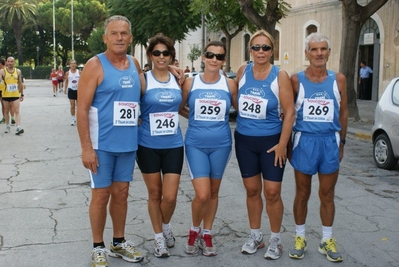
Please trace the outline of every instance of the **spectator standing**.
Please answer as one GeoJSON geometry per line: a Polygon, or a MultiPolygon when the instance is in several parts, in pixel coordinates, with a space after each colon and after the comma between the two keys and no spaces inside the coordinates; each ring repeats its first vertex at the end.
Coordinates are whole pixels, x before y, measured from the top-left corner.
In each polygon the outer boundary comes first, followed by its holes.
{"type": "Polygon", "coordinates": [[[186,159],[195,193],[191,204],[192,214],[192,224],[190,228],[187,243],[185,247],[185,254],[197,254],[200,247],[204,256],[217,256],[217,250],[212,240],[212,235],[211,231],[218,206],[218,196],[223,174],[230,157],[232,142],[231,132],[229,124],[229,110],[232,102],[235,107],[237,88],[235,81],[220,75],[219,70],[225,61],[226,53],[225,45],[218,41],[212,41],[206,45],[202,59],[205,64],[205,73],[186,79],[183,85],[183,100],[181,106],[181,113],[188,118],[188,126],[185,138],[185,145],[186,159]],[[189,109],[187,112],[186,103],[188,103],[189,109]],[[203,223],[203,229],[201,233],[201,223],[203,223]]]}
{"type": "Polygon", "coordinates": [[[340,262],[343,258],[337,250],[336,240],[333,236],[332,229],[335,212],[334,198],[335,194],[335,186],[338,179],[339,165],[344,155],[344,148],[348,117],[346,87],[346,77],[341,73],[336,73],[326,68],[331,49],[328,37],[319,33],[312,33],[305,40],[305,55],[310,64],[305,70],[293,75],[291,79],[296,99],[295,106],[297,115],[294,128],[292,157],[290,161],[294,169],[296,189],[293,210],[296,227],[294,246],[289,253],[290,258],[303,259],[307,246],[305,231],[305,224],[308,210],[307,205],[311,191],[311,182],[312,176],[318,173],[319,182],[320,214],[322,226],[322,238],[317,250],[326,256],[329,261],[340,262]]]}
{"type": "Polygon", "coordinates": [[[362,100],[366,100],[370,99],[370,95],[371,75],[373,72],[373,70],[368,66],[367,66],[365,61],[360,62],[359,78],[360,98],[362,100]]]}
{"type": "Polygon", "coordinates": [[[189,73],[190,71],[189,66],[185,66],[187,67],[185,68],[184,73],[189,73]]]}
{"type": "MultiPolygon", "coordinates": [[[[2,99],[2,95],[5,87],[5,83],[4,83],[3,79],[0,79],[0,99],[2,115],[2,119],[0,121],[1,124],[3,124],[5,123],[4,110],[4,105],[2,99]]],[[[5,67],[5,60],[2,58],[0,58],[0,70],[4,69],[5,67]]]]}
{"type": "Polygon", "coordinates": [[[82,151],[82,163],[89,171],[91,182],[92,194],[89,211],[93,239],[92,260],[92,266],[108,266],[107,256],[119,257],[129,262],[140,262],[144,257],[134,246],[133,242],[125,240],[125,228],[127,212],[127,201],[129,193],[129,184],[133,179],[133,175],[137,146],[139,103],[142,82],[140,78],[141,69],[136,59],[126,53],[133,40],[131,32],[131,22],[125,17],[116,15],[109,18],[105,21],[103,40],[107,48],[105,52],[97,55],[88,60],[79,79],[77,123],[82,151]],[[113,239],[108,252],[105,248],[103,237],[107,214],[108,202],[113,228],[113,239]]]}
{"type": "Polygon", "coordinates": [[[280,232],[282,223],[284,206],[281,196],[281,187],[287,156],[287,147],[291,134],[294,117],[294,98],[291,84],[288,74],[270,63],[270,59],[273,55],[274,47],[274,39],[268,32],[261,30],[254,33],[249,42],[250,51],[253,62],[241,66],[237,72],[238,94],[238,113],[236,121],[235,142],[236,155],[246,192],[246,201],[250,230],[250,234],[240,251],[245,254],[253,254],[260,248],[264,247],[263,236],[261,229],[261,219],[263,210],[262,189],[266,202],[266,211],[268,215],[271,233],[268,248],[263,257],[267,259],[280,259],[283,247],[280,232]]]}
{"type": "Polygon", "coordinates": [[[76,60],[71,59],[69,64],[70,68],[69,71],[66,72],[65,77],[65,83],[64,94],[68,93],[68,97],[70,104],[71,126],[75,126],[76,124],[76,116],[75,116],[77,101],[77,97],[78,83],[80,76],[80,72],[78,68],[77,70],[77,64],[76,60]]]}

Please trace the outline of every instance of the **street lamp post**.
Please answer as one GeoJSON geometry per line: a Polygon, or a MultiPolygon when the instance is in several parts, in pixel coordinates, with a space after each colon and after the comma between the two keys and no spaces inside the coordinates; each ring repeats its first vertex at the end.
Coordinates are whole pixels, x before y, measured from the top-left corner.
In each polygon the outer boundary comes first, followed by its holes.
{"type": "Polygon", "coordinates": [[[36,47],[37,55],[37,64],[36,64],[38,67],[39,63],[39,55],[40,47],[38,46],[36,47]]]}

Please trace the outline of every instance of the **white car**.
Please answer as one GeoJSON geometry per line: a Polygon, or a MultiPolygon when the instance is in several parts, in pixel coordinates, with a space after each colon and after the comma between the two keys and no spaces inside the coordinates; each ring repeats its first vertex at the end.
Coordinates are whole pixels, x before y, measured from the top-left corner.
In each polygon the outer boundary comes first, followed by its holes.
{"type": "Polygon", "coordinates": [[[383,93],[375,109],[375,115],[374,124],[371,130],[373,145],[373,152],[374,160],[377,166],[377,167],[390,170],[396,167],[399,157],[399,76],[391,80],[391,81],[383,93]]]}

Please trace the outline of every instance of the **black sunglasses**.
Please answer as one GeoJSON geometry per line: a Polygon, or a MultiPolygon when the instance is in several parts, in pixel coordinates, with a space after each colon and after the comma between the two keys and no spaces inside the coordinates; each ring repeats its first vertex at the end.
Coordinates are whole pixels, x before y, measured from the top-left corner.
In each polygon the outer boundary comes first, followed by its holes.
{"type": "Polygon", "coordinates": [[[170,56],[171,54],[171,52],[167,50],[162,51],[156,50],[155,50],[151,52],[152,55],[157,57],[161,55],[161,54],[166,57],[166,56],[170,56]]]}
{"type": "Polygon", "coordinates": [[[258,45],[254,45],[250,47],[252,48],[251,49],[255,51],[260,51],[261,48],[263,51],[268,51],[272,49],[272,47],[267,45],[261,45],[263,46],[258,45]]]}
{"type": "Polygon", "coordinates": [[[226,60],[225,59],[225,54],[217,54],[210,52],[205,52],[204,55],[207,59],[213,59],[216,55],[216,59],[220,61],[226,60]]]}

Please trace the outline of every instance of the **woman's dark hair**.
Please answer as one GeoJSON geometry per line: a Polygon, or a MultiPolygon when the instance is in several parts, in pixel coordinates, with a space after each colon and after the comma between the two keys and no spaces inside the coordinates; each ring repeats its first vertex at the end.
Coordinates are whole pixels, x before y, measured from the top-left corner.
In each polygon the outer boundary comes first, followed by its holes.
{"type": "Polygon", "coordinates": [[[207,52],[208,47],[213,46],[221,47],[223,48],[225,53],[226,53],[226,47],[224,43],[220,41],[212,41],[208,43],[205,47],[203,53],[207,52]]]}
{"type": "Polygon", "coordinates": [[[151,57],[151,53],[156,45],[162,43],[160,44],[164,44],[167,48],[169,52],[170,50],[171,56],[171,62],[174,62],[176,54],[175,47],[174,49],[174,44],[170,38],[166,36],[161,33],[159,33],[157,34],[149,40],[149,44],[146,51],[147,57],[151,57]]]}

